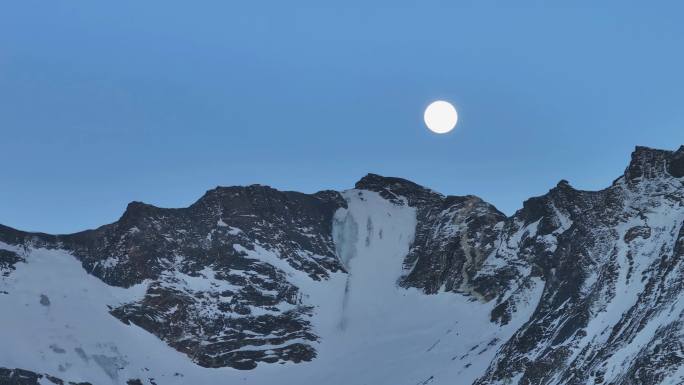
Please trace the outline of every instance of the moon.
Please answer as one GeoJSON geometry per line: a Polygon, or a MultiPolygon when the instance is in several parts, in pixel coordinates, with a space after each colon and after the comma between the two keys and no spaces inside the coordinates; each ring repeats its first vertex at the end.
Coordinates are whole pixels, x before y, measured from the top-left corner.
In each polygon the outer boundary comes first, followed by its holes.
{"type": "Polygon", "coordinates": [[[457,123],[458,119],[458,115],[454,106],[450,103],[442,100],[438,100],[431,103],[426,109],[424,113],[424,120],[427,127],[433,132],[439,134],[444,134],[453,130],[457,123]]]}

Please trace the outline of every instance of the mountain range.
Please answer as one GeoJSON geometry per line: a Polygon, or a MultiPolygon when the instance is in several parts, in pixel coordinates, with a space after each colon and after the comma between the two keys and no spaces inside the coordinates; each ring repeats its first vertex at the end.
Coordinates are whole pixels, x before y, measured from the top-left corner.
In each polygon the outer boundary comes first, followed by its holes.
{"type": "Polygon", "coordinates": [[[308,194],[278,190],[262,185],[214,188],[187,208],[161,208],[139,202],[131,202],[117,222],[67,236],[26,232],[0,225],[0,384],[173,385],[177,384],[422,385],[637,385],[684,385],[684,146],[675,152],[637,146],[624,173],[602,191],[581,191],[562,180],[544,195],[530,198],[510,217],[476,196],[446,196],[404,179],[367,174],[352,189],[308,194]]]}

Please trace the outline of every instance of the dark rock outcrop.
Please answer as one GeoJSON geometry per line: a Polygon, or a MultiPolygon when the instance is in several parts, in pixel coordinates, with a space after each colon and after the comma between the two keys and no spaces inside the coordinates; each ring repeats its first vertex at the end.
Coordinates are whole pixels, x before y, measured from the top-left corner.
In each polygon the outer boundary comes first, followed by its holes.
{"type": "MultiPolygon", "coordinates": [[[[336,210],[346,204],[338,192],[326,191],[311,195],[294,192],[281,192],[266,186],[255,185],[247,187],[219,187],[210,191],[188,208],[166,209],[138,202],[130,203],[119,221],[96,229],[70,235],[55,236],[22,232],[4,226],[0,231],[0,240],[11,245],[67,249],[79,258],[87,271],[113,286],[127,287],[145,283],[148,291],[142,300],[112,309],[111,314],[126,323],[132,322],[156,335],[200,365],[208,367],[231,366],[240,369],[253,369],[258,362],[307,361],[316,356],[312,345],[289,341],[317,341],[310,329],[311,308],[302,303],[300,290],[288,281],[284,271],[258,258],[263,253],[285,261],[293,270],[302,271],[315,280],[326,279],[330,273],[344,270],[335,254],[332,238],[332,218],[336,210]],[[193,279],[208,280],[212,284],[196,287],[187,283],[193,279]],[[279,346],[265,352],[263,345],[279,346]]],[[[0,250],[0,272],[8,271],[22,258],[12,251],[0,250]]]]}
{"type": "Polygon", "coordinates": [[[0,367],[0,385],[39,385],[49,383],[59,385],[93,385],[86,382],[81,382],[77,383],[73,382],[66,382],[56,377],[46,374],[41,374],[26,370],[16,368],[12,369],[4,368],[0,367]]]}

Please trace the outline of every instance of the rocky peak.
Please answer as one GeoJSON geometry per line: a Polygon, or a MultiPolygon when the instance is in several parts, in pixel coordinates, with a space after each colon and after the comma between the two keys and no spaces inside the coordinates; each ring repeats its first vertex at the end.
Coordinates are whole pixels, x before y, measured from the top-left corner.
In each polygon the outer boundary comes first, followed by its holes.
{"type": "Polygon", "coordinates": [[[637,146],[631,156],[631,161],[624,174],[625,179],[629,184],[633,184],[639,180],[649,180],[661,178],[670,175],[676,176],[684,174],[684,150],[681,148],[676,152],[665,150],[659,150],[641,146],[637,146]]]}
{"type": "Polygon", "coordinates": [[[397,203],[401,202],[400,196],[406,198],[409,205],[414,206],[427,202],[432,202],[440,200],[444,197],[440,194],[408,180],[395,177],[386,177],[375,174],[369,173],[355,184],[355,188],[377,192],[386,199],[397,203]]]}
{"type": "Polygon", "coordinates": [[[326,212],[333,213],[337,208],[345,205],[344,201],[339,193],[334,191],[322,191],[315,194],[307,194],[291,191],[280,191],[269,186],[256,184],[248,186],[217,187],[208,191],[196,202],[189,207],[194,210],[207,211],[223,217],[241,215],[246,218],[246,215],[256,215],[267,218],[297,215],[297,210],[304,208],[314,210],[321,208],[326,212]]]}
{"type": "Polygon", "coordinates": [[[555,187],[551,189],[544,195],[530,198],[523,202],[523,207],[513,217],[518,218],[526,225],[542,220],[540,230],[548,232],[553,231],[555,226],[546,222],[550,220],[553,221],[556,216],[562,212],[567,210],[569,212],[575,211],[578,204],[581,199],[581,192],[573,188],[567,180],[561,180],[555,187]]]}
{"type": "Polygon", "coordinates": [[[208,191],[198,200],[189,207],[201,210],[209,208],[218,210],[222,210],[227,207],[241,207],[246,210],[258,207],[267,207],[274,201],[283,200],[285,193],[274,189],[268,186],[255,184],[248,186],[234,186],[228,187],[220,186],[208,191]]]}
{"type": "Polygon", "coordinates": [[[198,201],[199,202],[207,200],[220,199],[229,199],[236,198],[243,195],[254,196],[266,196],[279,193],[281,192],[267,185],[255,184],[245,186],[218,186],[213,189],[207,191],[198,201]]]}
{"type": "Polygon", "coordinates": [[[668,172],[673,176],[679,178],[684,177],[684,144],[676,152],[671,155],[668,167],[668,172]]]}
{"type": "Polygon", "coordinates": [[[137,224],[141,221],[157,213],[162,209],[152,205],[137,201],[133,201],[128,204],[126,209],[121,217],[118,222],[121,226],[133,226],[137,224]]]}

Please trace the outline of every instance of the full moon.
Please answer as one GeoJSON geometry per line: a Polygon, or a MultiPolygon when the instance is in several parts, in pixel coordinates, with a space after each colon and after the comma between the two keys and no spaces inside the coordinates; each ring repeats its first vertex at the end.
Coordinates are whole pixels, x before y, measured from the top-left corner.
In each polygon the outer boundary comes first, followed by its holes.
{"type": "Polygon", "coordinates": [[[427,127],[434,133],[443,134],[450,132],[457,125],[458,115],[456,109],[451,103],[445,101],[440,100],[433,102],[426,108],[424,114],[424,120],[427,127]]]}

